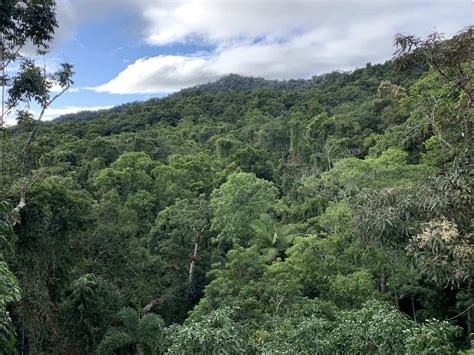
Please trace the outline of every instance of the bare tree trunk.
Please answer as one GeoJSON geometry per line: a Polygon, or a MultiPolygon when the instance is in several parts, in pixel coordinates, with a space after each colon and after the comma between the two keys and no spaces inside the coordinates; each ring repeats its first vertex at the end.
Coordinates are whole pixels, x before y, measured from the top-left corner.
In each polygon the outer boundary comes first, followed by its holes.
{"type": "Polygon", "coordinates": [[[207,227],[208,226],[204,226],[200,231],[195,231],[196,235],[195,240],[193,255],[192,254],[189,270],[189,274],[188,281],[192,289],[192,283],[195,267],[198,257],[198,251],[199,243],[202,239],[203,237],[203,233],[207,227]]]}
{"type": "Polygon", "coordinates": [[[189,275],[188,280],[189,286],[191,290],[191,293],[194,293],[193,289],[193,282],[194,270],[196,267],[196,263],[198,259],[198,255],[199,243],[202,239],[203,238],[203,234],[207,227],[207,225],[206,225],[199,231],[193,230],[196,234],[196,238],[194,240],[194,249],[193,254],[191,257],[191,262],[189,265],[189,275]]]}
{"type": "Polygon", "coordinates": [[[164,303],[164,299],[162,298],[158,298],[153,300],[145,306],[142,310],[142,314],[145,314],[151,311],[152,308],[158,305],[160,305],[164,303]]]}
{"type": "Polygon", "coordinates": [[[194,251],[192,256],[189,270],[189,283],[192,284],[192,280],[196,262],[197,258],[198,246],[200,238],[200,236],[198,236],[195,241],[194,247],[194,251]]]}
{"type": "Polygon", "coordinates": [[[20,200],[18,204],[15,208],[15,211],[19,212],[22,209],[26,206],[26,200],[27,184],[24,178],[23,180],[20,189],[20,200]]]}
{"type": "Polygon", "coordinates": [[[411,304],[413,317],[414,321],[418,320],[416,318],[416,314],[414,301],[414,297],[412,294],[411,299],[411,304]]]}

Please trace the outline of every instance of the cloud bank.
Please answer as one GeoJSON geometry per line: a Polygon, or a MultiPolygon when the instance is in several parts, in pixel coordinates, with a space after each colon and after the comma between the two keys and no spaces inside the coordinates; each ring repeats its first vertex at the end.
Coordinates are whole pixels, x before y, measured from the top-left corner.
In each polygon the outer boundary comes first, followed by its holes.
{"type": "MultiPolygon", "coordinates": [[[[136,25],[142,28],[142,41],[156,49],[156,56],[137,59],[114,78],[94,89],[99,92],[118,94],[147,94],[172,92],[182,88],[211,81],[228,73],[257,76],[273,79],[304,78],[334,70],[348,70],[365,65],[368,61],[376,63],[389,59],[393,51],[392,44],[393,36],[399,32],[425,35],[436,29],[450,36],[472,22],[472,5],[470,0],[438,1],[394,1],[386,0],[350,1],[335,0],[331,1],[267,0],[165,1],[135,0],[133,10],[127,0],[113,2],[117,6],[121,6],[134,13],[136,25]],[[205,53],[189,53],[182,55],[160,55],[160,48],[168,48],[178,44],[191,44],[195,47],[200,45],[213,48],[205,53]]],[[[112,3],[107,0],[101,2],[102,10],[112,3]]],[[[89,0],[75,0],[83,6],[89,0]]],[[[62,0],[72,7],[70,0],[62,0]]]]}
{"type": "MultiPolygon", "coordinates": [[[[77,113],[83,111],[96,111],[104,109],[108,109],[113,106],[93,106],[89,107],[75,106],[65,106],[67,107],[51,108],[47,109],[43,117],[43,121],[50,121],[60,116],[68,114],[72,114],[77,113]]],[[[13,113],[7,115],[5,119],[5,126],[10,127],[16,125],[16,119],[14,111],[13,113]]],[[[29,110],[33,115],[37,115],[39,113],[34,110],[29,110]]]]}

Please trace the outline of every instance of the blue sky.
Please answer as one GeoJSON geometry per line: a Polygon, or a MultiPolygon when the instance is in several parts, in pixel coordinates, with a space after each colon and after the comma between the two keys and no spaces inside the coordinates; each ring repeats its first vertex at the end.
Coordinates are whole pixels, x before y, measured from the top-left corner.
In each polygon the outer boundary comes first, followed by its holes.
{"type": "Polygon", "coordinates": [[[215,80],[228,72],[274,79],[304,78],[334,70],[351,70],[368,62],[379,63],[391,57],[393,37],[398,31],[423,36],[436,29],[450,36],[471,23],[473,18],[473,6],[470,0],[421,1],[385,0],[350,1],[244,0],[159,1],[150,0],[57,0],[57,13],[60,26],[50,52],[46,59],[51,70],[64,61],[75,64],[75,87],[54,103],[46,118],[50,119],[61,114],[87,109],[98,109],[127,102],[162,96],[179,89],[215,80]]]}

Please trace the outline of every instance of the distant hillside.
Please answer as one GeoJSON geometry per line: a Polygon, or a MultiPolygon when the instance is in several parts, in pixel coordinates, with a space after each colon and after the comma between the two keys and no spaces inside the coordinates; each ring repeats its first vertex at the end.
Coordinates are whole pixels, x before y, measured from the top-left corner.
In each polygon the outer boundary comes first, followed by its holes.
{"type": "Polygon", "coordinates": [[[235,74],[226,75],[214,82],[183,89],[164,98],[155,98],[142,102],[135,102],[119,105],[109,109],[97,111],[84,111],[72,114],[63,115],[56,118],[56,122],[79,120],[81,121],[98,119],[102,117],[119,114],[123,112],[140,110],[141,105],[147,106],[172,100],[176,97],[194,95],[207,92],[224,92],[229,91],[250,92],[256,90],[266,90],[289,91],[314,89],[319,89],[322,91],[336,89],[342,85],[356,82],[362,78],[367,76],[374,77],[375,80],[382,80],[389,77],[394,83],[405,84],[414,80],[419,74],[414,75],[410,78],[403,77],[399,77],[393,70],[391,62],[387,61],[386,63],[373,65],[368,63],[365,68],[357,69],[351,72],[343,72],[335,71],[330,73],[314,76],[309,79],[273,80],[269,80],[262,78],[248,77],[235,74]]]}

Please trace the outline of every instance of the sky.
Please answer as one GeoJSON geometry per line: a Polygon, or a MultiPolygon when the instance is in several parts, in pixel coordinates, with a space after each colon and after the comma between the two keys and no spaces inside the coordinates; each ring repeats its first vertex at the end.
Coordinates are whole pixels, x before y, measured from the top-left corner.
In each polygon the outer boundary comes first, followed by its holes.
{"type": "Polygon", "coordinates": [[[57,15],[59,24],[50,53],[46,56],[47,67],[53,70],[63,62],[73,63],[75,72],[74,86],[51,106],[44,119],[51,119],[65,113],[72,113],[87,109],[96,110],[128,102],[163,96],[183,88],[212,81],[230,73],[274,79],[306,78],[335,70],[351,70],[369,63],[382,63],[393,55],[393,38],[396,33],[414,34],[422,37],[436,30],[449,37],[473,22],[474,6],[471,0],[328,0],[324,1],[272,0],[176,0],[172,1],[154,0],[57,0],[57,15]]]}

